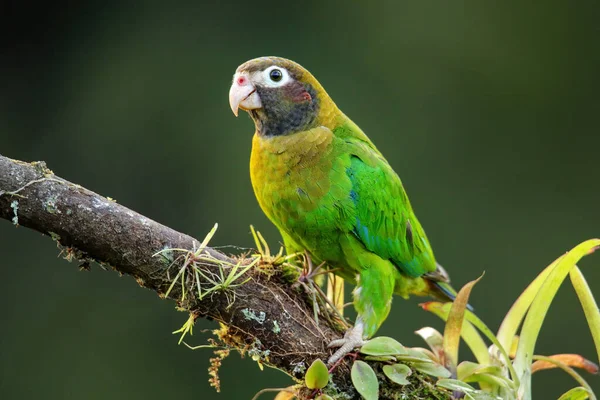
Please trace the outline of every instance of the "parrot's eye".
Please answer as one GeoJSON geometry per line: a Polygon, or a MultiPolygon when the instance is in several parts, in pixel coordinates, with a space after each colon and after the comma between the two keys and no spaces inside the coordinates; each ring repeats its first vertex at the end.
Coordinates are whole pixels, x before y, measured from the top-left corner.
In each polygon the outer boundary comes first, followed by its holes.
{"type": "Polygon", "coordinates": [[[269,75],[270,79],[274,82],[280,82],[283,77],[282,71],[278,69],[274,69],[270,71],[269,75]]]}
{"type": "Polygon", "coordinates": [[[260,80],[263,84],[269,87],[279,87],[284,86],[289,83],[291,79],[290,75],[286,69],[279,66],[273,65],[261,72],[262,76],[260,80]]]}

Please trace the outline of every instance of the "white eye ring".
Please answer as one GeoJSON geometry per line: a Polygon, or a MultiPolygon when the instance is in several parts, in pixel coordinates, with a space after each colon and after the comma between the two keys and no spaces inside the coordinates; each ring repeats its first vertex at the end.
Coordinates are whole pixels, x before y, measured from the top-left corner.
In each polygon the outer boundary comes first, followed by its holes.
{"type": "Polygon", "coordinates": [[[286,85],[291,79],[290,75],[286,69],[278,66],[272,66],[262,71],[262,81],[265,86],[274,87],[280,87],[286,85]],[[274,81],[271,77],[271,72],[275,70],[280,71],[281,77],[278,81],[274,81]]]}

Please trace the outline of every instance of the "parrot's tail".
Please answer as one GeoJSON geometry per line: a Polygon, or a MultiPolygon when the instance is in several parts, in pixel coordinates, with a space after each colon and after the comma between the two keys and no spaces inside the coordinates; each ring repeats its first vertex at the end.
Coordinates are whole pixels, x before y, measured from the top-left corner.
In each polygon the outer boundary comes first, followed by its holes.
{"type": "MultiPolygon", "coordinates": [[[[454,301],[457,295],[457,291],[450,285],[450,280],[448,275],[444,268],[441,265],[437,264],[437,268],[435,272],[425,275],[425,276],[431,285],[432,293],[433,297],[437,298],[441,300],[447,300],[454,301]]],[[[474,312],[474,308],[469,304],[467,304],[467,309],[472,312],[474,312]]]]}

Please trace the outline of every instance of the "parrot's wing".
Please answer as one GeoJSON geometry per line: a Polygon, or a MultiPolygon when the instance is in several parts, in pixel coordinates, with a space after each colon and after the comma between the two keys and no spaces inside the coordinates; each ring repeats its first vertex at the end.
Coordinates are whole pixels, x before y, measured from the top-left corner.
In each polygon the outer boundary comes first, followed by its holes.
{"type": "Polygon", "coordinates": [[[350,144],[351,161],[347,173],[352,184],[351,197],[355,206],[355,217],[353,233],[364,245],[368,250],[385,259],[389,259],[406,275],[416,277],[436,271],[436,264],[432,250],[424,231],[414,213],[400,179],[380,153],[370,143],[357,140],[350,144]]]}

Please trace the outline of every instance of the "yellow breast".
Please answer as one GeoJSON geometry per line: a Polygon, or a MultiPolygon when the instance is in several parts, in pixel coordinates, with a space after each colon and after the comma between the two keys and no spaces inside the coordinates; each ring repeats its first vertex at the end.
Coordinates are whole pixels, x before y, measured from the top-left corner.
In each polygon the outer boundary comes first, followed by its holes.
{"type": "Polygon", "coordinates": [[[250,167],[252,184],[259,203],[264,212],[276,225],[280,226],[284,223],[283,219],[303,211],[308,211],[316,207],[319,199],[329,190],[329,180],[325,179],[332,166],[332,160],[331,153],[332,149],[333,133],[325,127],[318,127],[310,130],[289,135],[272,137],[262,137],[255,133],[253,140],[250,167]]]}

